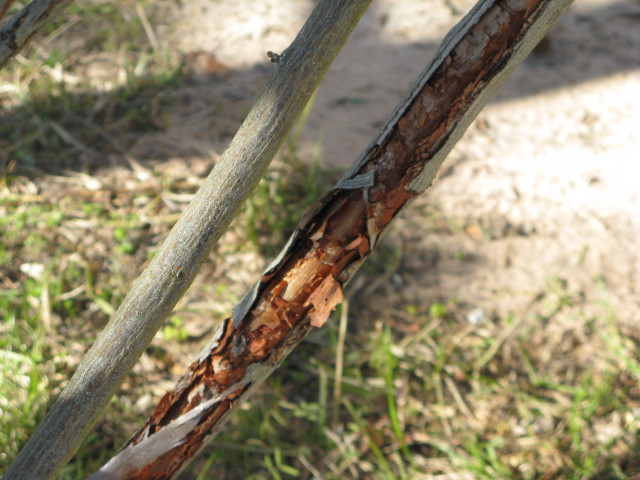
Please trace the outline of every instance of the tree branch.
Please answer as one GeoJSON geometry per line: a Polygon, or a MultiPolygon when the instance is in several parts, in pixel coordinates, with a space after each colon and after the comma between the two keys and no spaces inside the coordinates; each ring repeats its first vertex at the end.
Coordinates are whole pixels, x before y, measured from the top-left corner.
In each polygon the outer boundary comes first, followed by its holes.
{"type": "Polygon", "coordinates": [[[278,58],[274,73],[230,145],[156,255],[137,281],[114,316],[81,362],[71,380],[5,476],[5,480],[53,478],[70,459],[128,373],[175,305],[192,282],[202,261],[224,232],[260,178],[327,70],[371,0],[323,0],[316,7],[294,41],[278,58]]]}
{"type": "Polygon", "coordinates": [[[180,470],[219,430],[232,411],[258,387],[313,327],[322,327],[334,307],[341,301],[343,288],[378,242],[381,234],[404,207],[430,185],[445,157],[490,97],[569,6],[571,0],[483,0],[448,34],[435,57],[385,127],[338,184],[321,198],[305,215],[285,248],[245,298],[222,323],[214,337],[173,390],[164,396],[147,422],[91,480],[120,479],[173,479],[180,470]]]}
{"type": "MultiPolygon", "coordinates": [[[[32,0],[11,18],[0,30],[0,68],[4,66],[8,60],[16,54],[40,28],[51,20],[72,2],[72,0],[32,0]]],[[[13,2],[13,0],[0,0],[0,19],[13,2]]]]}

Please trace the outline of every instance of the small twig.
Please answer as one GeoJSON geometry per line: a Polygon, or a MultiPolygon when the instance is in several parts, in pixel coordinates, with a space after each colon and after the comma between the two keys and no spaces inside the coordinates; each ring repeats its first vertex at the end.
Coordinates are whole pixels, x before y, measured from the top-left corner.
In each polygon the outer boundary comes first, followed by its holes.
{"type": "Polygon", "coordinates": [[[318,479],[322,478],[322,475],[319,470],[316,469],[309,461],[304,455],[300,454],[297,458],[302,464],[313,476],[313,478],[318,479]]]}
{"type": "Polygon", "coordinates": [[[345,299],[342,305],[341,309],[338,340],[337,345],[334,386],[332,418],[332,429],[336,430],[339,417],[339,410],[341,399],[341,394],[344,354],[344,348],[346,336],[348,317],[348,311],[349,303],[347,299],[345,299]]]}
{"type": "Polygon", "coordinates": [[[160,51],[160,44],[155,33],[141,4],[142,3],[136,3],[136,11],[139,17],[146,34],[153,49],[156,52],[160,51]]]}
{"type": "Polygon", "coordinates": [[[449,376],[443,375],[444,383],[458,405],[459,409],[466,415],[470,418],[475,418],[475,415],[468,406],[464,400],[461,394],[453,381],[449,376]]]}
{"type": "Polygon", "coordinates": [[[282,55],[275,53],[271,51],[267,51],[267,55],[270,59],[271,63],[280,63],[284,61],[284,52],[282,55]]]}
{"type": "Polygon", "coordinates": [[[58,136],[66,143],[78,149],[79,151],[87,153],[95,153],[95,151],[91,149],[84,144],[72,134],[54,120],[49,120],[49,124],[58,136]]]}

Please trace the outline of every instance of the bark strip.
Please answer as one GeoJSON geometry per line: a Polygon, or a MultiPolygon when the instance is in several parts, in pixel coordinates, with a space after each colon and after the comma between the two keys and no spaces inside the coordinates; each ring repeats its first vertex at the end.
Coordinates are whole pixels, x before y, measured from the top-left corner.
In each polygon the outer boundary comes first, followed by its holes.
{"type": "Polygon", "coordinates": [[[489,0],[480,2],[446,37],[434,60],[426,69],[385,127],[338,184],[321,198],[305,215],[285,248],[229,318],[223,321],[214,337],[173,390],[164,396],[146,424],[129,440],[118,454],[90,479],[171,479],[216,434],[227,417],[280,363],[314,326],[323,326],[332,310],[341,300],[344,286],[376,245],[381,234],[404,207],[430,185],[444,158],[492,94],[569,6],[570,0],[489,0]]]}
{"type": "Polygon", "coordinates": [[[5,476],[5,480],[53,478],[69,460],[168,315],[193,281],[201,263],[224,232],[258,182],[337,54],[372,0],[321,0],[291,45],[278,56],[273,75],[227,149],[159,250],[92,347],[83,358],[72,378],[35,433],[23,449],[5,476]]]}

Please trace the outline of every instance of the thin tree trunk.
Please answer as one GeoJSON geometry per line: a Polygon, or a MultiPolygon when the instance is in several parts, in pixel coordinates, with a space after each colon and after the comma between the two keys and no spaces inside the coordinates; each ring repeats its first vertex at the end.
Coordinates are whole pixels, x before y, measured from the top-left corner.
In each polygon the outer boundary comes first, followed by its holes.
{"type": "Polygon", "coordinates": [[[404,207],[429,186],[445,157],[489,98],[570,5],[570,0],[483,0],[446,37],[434,60],[427,68],[381,132],[337,185],[327,193],[307,212],[287,245],[250,292],[234,309],[231,317],[224,320],[211,341],[173,390],[164,396],[147,422],[91,480],[120,479],[170,479],[213,438],[232,411],[260,385],[313,327],[322,327],[334,307],[342,301],[343,288],[376,245],[381,234],[404,207]]]}
{"type": "Polygon", "coordinates": [[[322,0],[316,7],[292,44],[280,55],[269,52],[275,67],[275,72],[228,148],[165,241],[159,251],[137,281],[109,323],[81,362],[71,380],[5,476],[5,480],[53,478],[71,458],[109,401],[175,305],[192,282],[203,260],[224,232],[256,185],[330,65],[372,0],[322,0]]]}
{"type": "MultiPolygon", "coordinates": [[[[49,22],[73,1],[71,0],[32,0],[11,18],[0,30],[0,67],[4,66],[8,60],[16,54],[41,27],[49,22]]],[[[4,15],[14,0],[0,0],[0,18],[4,15]]]]}

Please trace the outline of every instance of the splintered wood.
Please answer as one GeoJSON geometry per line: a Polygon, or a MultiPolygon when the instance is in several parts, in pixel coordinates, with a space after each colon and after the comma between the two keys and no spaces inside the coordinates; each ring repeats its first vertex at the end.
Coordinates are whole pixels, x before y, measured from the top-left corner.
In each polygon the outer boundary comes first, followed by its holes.
{"type": "Polygon", "coordinates": [[[343,297],[343,288],[375,246],[382,233],[403,207],[430,185],[443,159],[492,93],[534,46],[569,3],[551,0],[502,0],[479,3],[446,38],[435,58],[377,138],[338,184],[309,209],[284,250],[230,317],[224,321],[213,339],[174,390],[165,395],[147,423],[94,478],[160,479],[172,477],[218,430],[230,411],[265,379],[313,327],[322,327],[343,297]]]}

